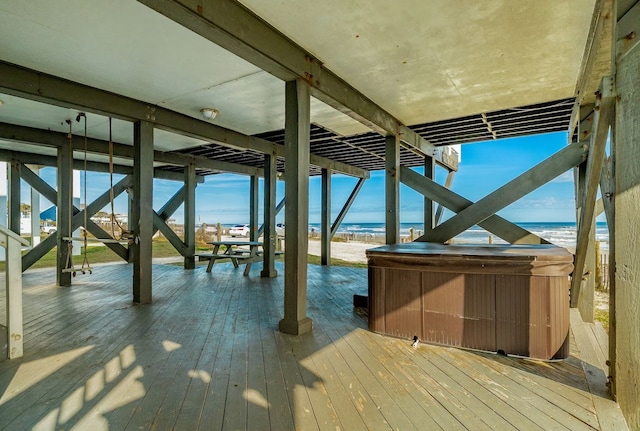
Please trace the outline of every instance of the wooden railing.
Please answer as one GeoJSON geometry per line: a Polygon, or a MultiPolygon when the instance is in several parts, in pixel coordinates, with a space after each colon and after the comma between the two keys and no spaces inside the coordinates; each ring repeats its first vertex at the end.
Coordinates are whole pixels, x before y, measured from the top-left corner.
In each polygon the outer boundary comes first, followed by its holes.
{"type": "Polygon", "coordinates": [[[28,246],[29,242],[15,233],[3,226],[0,226],[0,245],[6,249],[6,264],[5,268],[6,274],[5,278],[6,282],[6,326],[0,323],[0,346],[6,346],[6,351],[0,352],[0,360],[17,358],[23,356],[23,324],[22,301],[22,265],[21,250],[23,246],[28,246]]]}

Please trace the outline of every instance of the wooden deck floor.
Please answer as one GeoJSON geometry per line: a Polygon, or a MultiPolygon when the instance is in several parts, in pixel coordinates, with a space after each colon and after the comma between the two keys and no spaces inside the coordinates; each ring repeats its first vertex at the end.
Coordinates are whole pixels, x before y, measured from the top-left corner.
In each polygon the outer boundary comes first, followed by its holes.
{"type": "MultiPolygon", "coordinates": [[[[583,362],[573,353],[569,360],[549,364],[422,344],[412,349],[410,341],[390,338],[367,332],[366,318],[352,308],[352,294],[366,292],[366,269],[309,266],[308,314],[314,321],[313,333],[298,337],[281,334],[276,328],[282,312],[283,278],[260,279],[258,264],[247,278],[230,264],[217,265],[211,274],[201,266],[191,272],[169,265],[154,265],[154,303],[146,306],[131,305],[131,266],[118,264],[96,267],[93,274],[75,277],[73,287],[57,288],[53,271],[28,271],[24,276],[25,358],[0,363],[0,430],[170,430],[295,430],[412,430],[598,430],[620,425],[619,409],[604,395],[591,395],[584,369],[594,365],[583,362]]],[[[0,313],[4,319],[4,293],[0,302],[0,313]]]]}

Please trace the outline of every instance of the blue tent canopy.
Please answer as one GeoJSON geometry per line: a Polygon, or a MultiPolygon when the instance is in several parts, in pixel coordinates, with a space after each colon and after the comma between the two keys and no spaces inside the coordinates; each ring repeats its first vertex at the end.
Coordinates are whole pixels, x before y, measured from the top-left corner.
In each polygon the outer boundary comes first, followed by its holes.
{"type": "Polygon", "coordinates": [[[43,220],[47,220],[56,221],[57,215],[56,206],[52,206],[47,209],[41,212],[40,215],[40,219],[43,220]]]}

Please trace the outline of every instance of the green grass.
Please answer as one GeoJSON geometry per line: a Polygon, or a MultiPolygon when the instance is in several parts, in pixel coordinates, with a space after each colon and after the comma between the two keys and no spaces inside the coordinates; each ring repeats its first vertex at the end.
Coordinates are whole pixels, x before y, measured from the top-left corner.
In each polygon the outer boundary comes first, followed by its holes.
{"type": "Polygon", "coordinates": [[[606,331],[609,332],[609,314],[608,310],[604,310],[596,308],[594,311],[594,320],[600,322],[606,331]]]}
{"type": "MultiPolygon", "coordinates": [[[[87,246],[87,260],[92,265],[98,263],[118,262],[123,260],[107,247],[102,245],[87,246]]],[[[155,239],[152,244],[153,250],[153,257],[179,257],[180,255],[166,239],[155,239]]],[[[29,268],[47,268],[56,266],[56,260],[57,248],[55,247],[29,268]]],[[[73,257],[73,261],[76,266],[81,265],[84,258],[84,247],[81,247],[81,254],[73,257]]],[[[5,263],[0,261],[0,270],[5,270],[5,263]]],[[[208,249],[206,246],[202,249],[208,249]]]]}
{"type": "MultiPolygon", "coordinates": [[[[339,259],[331,258],[331,265],[334,266],[350,267],[359,268],[367,268],[367,264],[365,263],[352,262],[339,259]]],[[[321,261],[320,256],[308,255],[308,264],[315,265],[321,265],[321,261]]]]}
{"type": "MultiPolygon", "coordinates": [[[[123,260],[107,247],[102,245],[87,246],[87,260],[92,265],[98,263],[118,262],[123,260]]],[[[153,257],[179,257],[180,255],[166,239],[162,238],[153,240],[153,257]]],[[[56,260],[57,248],[54,247],[30,268],[48,268],[56,266],[56,260]]],[[[332,258],[331,265],[336,266],[363,268],[367,268],[367,264],[353,262],[332,258]]],[[[84,247],[82,247],[81,254],[73,257],[73,261],[76,266],[80,266],[84,258],[84,247]]],[[[308,263],[312,265],[320,265],[320,256],[308,255],[308,263]]],[[[204,244],[198,244],[195,251],[207,251],[211,248],[204,244]]],[[[5,263],[0,261],[0,270],[4,271],[5,267],[5,263]]]]}

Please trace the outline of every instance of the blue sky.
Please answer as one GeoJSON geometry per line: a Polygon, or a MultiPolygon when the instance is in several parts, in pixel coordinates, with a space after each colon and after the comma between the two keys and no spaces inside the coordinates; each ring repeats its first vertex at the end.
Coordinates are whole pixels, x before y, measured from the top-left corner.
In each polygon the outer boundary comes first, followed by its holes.
{"type": "MultiPolygon", "coordinates": [[[[462,159],[452,187],[455,192],[475,202],[567,145],[567,135],[563,132],[462,145],[462,159]]],[[[196,192],[196,223],[247,223],[249,219],[249,177],[231,174],[207,176],[205,183],[198,185],[196,192]]],[[[532,222],[575,221],[575,210],[573,174],[569,171],[499,212],[502,217],[514,222],[532,222]]],[[[364,185],[345,220],[349,223],[384,222],[384,171],[374,172],[364,185]]],[[[421,222],[423,197],[406,186],[401,186],[400,203],[401,207],[400,222],[421,222]]],[[[332,181],[332,218],[336,217],[358,180],[342,175],[334,175],[332,181]]],[[[156,180],[154,184],[154,209],[158,209],[181,187],[177,182],[156,180]]],[[[310,223],[320,223],[320,177],[311,177],[310,182],[310,223]]],[[[109,182],[108,174],[88,173],[87,199],[91,201],[107,189],[109,182]]],[[[42,177],[52,185],[56,171],[51,168],[42,169],[42,177]]],[[[122,196],[116,202],[116,212],[126,213],[126,202],[122,196]]],[[[284,182],[277,182],[277,201],[284,197],[284,182]]],[[[445,169],[438,168],[435,179],[442,184],[446,175],[445,169]]],[[[179,223],[183,216],[181,207],[173,216],[179,223]]],[[[28,201],[28,195],[24,187],[22,201],[28,201]]],[[[283,210],[278,217],[278,221],[282,221],[285,215],[283,210]]],[[[43,202],[41,210],[46,209],[50,204],[43,202]]],[[[444,218],[450,217],[451,213],[447,211],[444,218]]],[[[115,176],[114,182],[121,177],[115,176]]]]}

